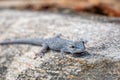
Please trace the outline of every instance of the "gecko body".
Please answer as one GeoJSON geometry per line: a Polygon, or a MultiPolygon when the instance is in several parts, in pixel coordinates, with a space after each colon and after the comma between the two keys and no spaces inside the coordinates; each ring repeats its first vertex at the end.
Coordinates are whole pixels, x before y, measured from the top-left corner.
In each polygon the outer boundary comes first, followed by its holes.
{"type": "Polygon", "coordinates": [[[0,44],[1,45],[16,44],[25,44],[38,46],[42,46],[42,47],[41,51],[36,55],[43,56],[44,54],[45,53],[50,49],[50,50],[59,51],[63,54],[62,55],[65,53],[71,53],[72,54],[77,53],[81,53],[85,52],[85,44],[84,46],[85,42],[86,41],[81,40],[77,41],[68,40],[60,37],[60,35],[56,35],[56,36],[49,38],[44,38],[46,39],[41,38],[37,38],[27,39],[21,39],[11,40],[1,41],[0,44]]]}

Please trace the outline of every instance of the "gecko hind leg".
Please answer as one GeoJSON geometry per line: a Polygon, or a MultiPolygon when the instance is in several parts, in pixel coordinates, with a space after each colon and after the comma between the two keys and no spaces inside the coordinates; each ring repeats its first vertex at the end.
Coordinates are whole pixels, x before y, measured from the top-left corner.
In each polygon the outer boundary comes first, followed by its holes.
{"type": "Polygon", "coordinates": [[[43,43],[42,48],[39,52],[35,54],[35,58],[34,59],[38,58],[36,57],[41,57],[42,58],[46,52],[47,52],[49,47],[45,44],[44,45],[43,43]]]}

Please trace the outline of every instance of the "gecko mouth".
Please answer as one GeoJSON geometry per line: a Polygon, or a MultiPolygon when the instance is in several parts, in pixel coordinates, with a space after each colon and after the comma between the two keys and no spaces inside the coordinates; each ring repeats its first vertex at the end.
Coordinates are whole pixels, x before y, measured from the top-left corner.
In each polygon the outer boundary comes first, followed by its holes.
{"type": "Polygon", "coordinates": [[[82,51],[84,52],[77,52],[72,55],[75,57],[81,57],[90,56],[90,54],[86,51],[82,51]]]}
{"type": "Polygon", "coordinates": [[[86,51],[84,50],[77,50],[73,52],[73,54],[77,54],[84,53],[86,51]]]}
{"type": "Polygon", "coordinates": [[[73,54],[78,54],[83,53],[85,52],[76,52],[73,54]]]}

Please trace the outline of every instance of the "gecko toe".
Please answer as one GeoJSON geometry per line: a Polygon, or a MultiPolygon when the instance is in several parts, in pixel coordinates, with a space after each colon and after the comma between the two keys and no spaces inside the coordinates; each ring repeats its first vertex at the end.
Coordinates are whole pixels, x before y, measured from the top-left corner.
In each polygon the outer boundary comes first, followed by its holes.
{"type": "Polygon", "coordinates": [[[38,58],[38,57],[42,58],[44,55],[44,53],[40,52],[38,53],[36,53],[34,59],[38,58]]]}

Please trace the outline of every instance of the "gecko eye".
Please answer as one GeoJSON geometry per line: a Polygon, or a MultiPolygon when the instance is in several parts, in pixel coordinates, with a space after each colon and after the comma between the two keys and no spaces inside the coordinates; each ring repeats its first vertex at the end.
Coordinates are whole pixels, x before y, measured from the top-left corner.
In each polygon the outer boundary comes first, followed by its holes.
{"type": "Polygon", "coordinates": [[[70,48],[75,48],[75,46],[71,45],[70,48]]]}

